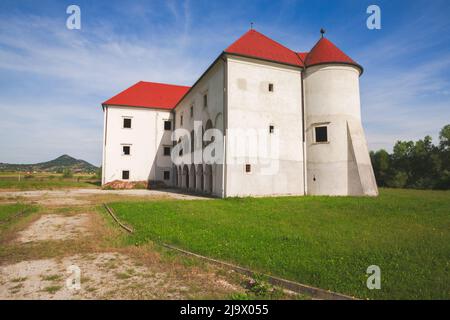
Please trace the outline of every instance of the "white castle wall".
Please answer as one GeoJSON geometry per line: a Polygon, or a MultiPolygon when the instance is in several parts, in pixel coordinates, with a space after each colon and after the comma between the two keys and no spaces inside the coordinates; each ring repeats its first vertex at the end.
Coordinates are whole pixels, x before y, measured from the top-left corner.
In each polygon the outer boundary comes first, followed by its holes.
{"type": "MultiPolygon", "coordinates": [[[[130,176],[129,181],[163,181],[163,172],[166,170],[172,170],[171,158],[163,155],[163,145],[171,146],[172,144],[170,139],[171,131],[164,131],[164,121],[173,118],[170,111],[154,109],[134,107],[106,106],[104,113],[104,120],[105,124],[104,128],[103,173],[102,184],[117,180],[122,180],[122,170],[130,170],[130,176]],[[123,117],[132,117],[132,125],[131,129],[123,128],[123,117]],[[131,145],[131,155],[122,155],[122,144],[127,144],[131,145]]],[[[172,181],[164,181],[169,185],[172,181]]]]}
{"type": "Polygon", "coordinates": [[[305,78],[305,103],[307,154],[307,174],[308,194],[317,195],[377,195],[377,189],[361,122],[359,86],[359,69],[349,65],[321,65],[307,68],[305,78]],[[328,128],[329,143],[314,143],[314,126],[326,124],[328,128]]]}
{"type": "Polygon", "coordinates": [[[273,125],[278,132],[279,142],[279,155],[274,159],[269,155],[262,158],[260,162],[251,164],[251,173],[245,173],[245,163],[251,163],[253,159],[248,159],[239,155],[237,151],[232,148],[230,136],[227,141],[226,196],[272,195],[304,195],[303,168],[303,155],[301,101],[301,69],[283,65],[244,58],[228,57],[228,100],[227,119],[229,130],[250,129],[262,131],[266,138],[270,138],[269,126],[273,125]],[[273,84],[274,92],[269,92],[268,87],[269,83],[273,84]],[[275,170],[268,170],[270,166],[275,170]]]}

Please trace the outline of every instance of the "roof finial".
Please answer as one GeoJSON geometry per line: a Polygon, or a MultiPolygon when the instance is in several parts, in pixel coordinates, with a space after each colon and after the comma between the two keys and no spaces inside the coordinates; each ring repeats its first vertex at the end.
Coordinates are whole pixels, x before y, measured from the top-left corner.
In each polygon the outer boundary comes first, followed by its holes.
{"type": "Polygon", "coordinates": [[[252,31],[253,29],[253,27],[254,23],[252,22],[250,22],[251,28],[252,31]]]}
{"type": "Polygon", "coordinates": [[[323,38],[325,33],[326,33],[326,30],[323,28],[320,29],[321,37],[322,38],[323,38]]]}

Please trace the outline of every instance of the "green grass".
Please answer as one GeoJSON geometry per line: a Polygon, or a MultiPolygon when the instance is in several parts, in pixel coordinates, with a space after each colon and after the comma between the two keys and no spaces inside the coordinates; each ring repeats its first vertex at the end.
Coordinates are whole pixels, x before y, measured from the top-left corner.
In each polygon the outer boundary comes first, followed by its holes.
{"type": "Polygon", "coordinates": [[[15,219],[15,218],[17,214],[21,214],[23,211],[25,216],[26,215],[37,210],[37,207],[25,204],[20,203],[17,203],[13,204],[0,204],[0,230],[9,226],[15,223],[15,221],[22,217],[24,215],[21,215],[15,219]]]}
{"type": "Polygon", "coordinates": [[[63,178],[61,174],[39,173],[28,175],[21,173],[19,178],[19,173],[0,172],[0,189],[25,190],[38,190],[47,189],[70,188],[75,188],[79,187],[88,188],[92,188],[99,187],[100,183],[94,179],[92,175],[75,175],[71,178],[63,178]]]}
{"type": "Polygon", "coordinates": [[[197,253],[235,263],[262,272],[361,298],[384,299],[450,299],[450,191],[429,191],[382,189],[378,198],[358,197],[293,197],[184,201],[167,200],[147,202],[125,202],[112,204],[119,218],[133,226],[135,233],[127,238],[127,244],[144,243],[150,241],[170,243],[197,253]],[[371,265],[378,265],[381,269],[381,290],[370,290],[366,288],[367,268],[371,265]]]}

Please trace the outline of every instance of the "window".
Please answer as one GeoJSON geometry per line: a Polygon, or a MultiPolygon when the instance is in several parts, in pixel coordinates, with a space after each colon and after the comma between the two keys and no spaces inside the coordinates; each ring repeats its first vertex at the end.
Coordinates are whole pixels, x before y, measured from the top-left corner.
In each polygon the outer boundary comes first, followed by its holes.
{"type": "Polygon", "coordinates": [[[194,114],[194,108],[192,105],[190,108],[190,117],[193,118],[194,114]]]}
{"type": "Polygon", "coordinates": [[[183,123],[183,116],[181,113],[180,118],[180,124],[182,127],[183,123]]]}
{"type": "Polygon", "coordinates": [[[170,178],[170,171],[164,171],[164,180],[169,180],[170,178]]]}
{"type": "Polygon", "coordinates": [[[203,106],[206,107],[207,107],[208,103],[208,98],[207,94],[204,94],[203,97],[203,106]]]}
{"type": "Polygon", "coordinates": [[[166,130],[170,131],[171,129],[171,122],[170,120],[166,120],[165,122],[164,120],[164,130],[166,130]]]}
{"type": "Polygon", "coordinates": [[[123,118],[123,128],[131,128],[131,118],[123,118]]]}
{"type": "Polygon", "coordinates": [[[318,143],[328,142],[327,130],[327,126],[318,126],[316,127],[315,128],[315,142],[318,143]]]}
{"type": "Polygon", "coordinates": [[[165,146],[163,150],[164,157],[165,156],[170,156],[171,152],[171,148],[169,146],[165,146]]]}
{"type": "Polygon", "coordinates": [[[129,180],[129,171],[127,170],[123,170],[122,173],[122,179],[125,180],[129,180]]]}
{"type": "Polygon", "coordinates": [[[273,92],[274,91],[274,87],[273,83],[269,83],[268,87],[268,91],[271,92],[273,92]]]}
{"type": "Polygon", "coordinates": [[[274,125],[270,125],[269,128],[269,133],[272,133],[270,134],[274,133],[274,125]]]}
{"type": "Polygon", "coordinates": [[[245,172],[247,173],[251,173],[251,165],[250,164],[246,164],[245,167],[245,172]]]}
{"type": "Polygon", "coordinates": [[[127,145],[123,145],[125,146],[122,146],[122,154],[125,155],[130,155],[130,151],[131,147],[127,145]]]}

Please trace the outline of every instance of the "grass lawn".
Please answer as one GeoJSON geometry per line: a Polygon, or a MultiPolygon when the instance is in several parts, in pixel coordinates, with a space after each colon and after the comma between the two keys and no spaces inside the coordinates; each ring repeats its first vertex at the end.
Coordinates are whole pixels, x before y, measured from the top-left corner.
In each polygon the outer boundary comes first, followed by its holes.
{"type": "Polygon", "coordinates": [[[93,176],[85,175],[75,175],[71,178],[63,178],[61,174],[38,173],[26,176],[26,175],[22,173],[19,180],[19,173],[8,173],[2,172],[0,175],[0,189],[23,190],[38,190],[47,189],[70,188],[92,188],[99,187],[100,183],[93,178],[93,176]]]}
{"type": "Polygon", "coordinates": [[[361,298],[384,299],[450,299],[450,191],[429,191],[382,189],[378,198],[356,197],[294,197],[225,199],[188,201],[176,200],[166,200],[146,202],[120,202],[111,204],[120,219],[134,227],[135,233],[127,238],[130,244],[153,241],[169,243],[197,253],[235,263],[255,270],[361,298]],[[381,269],[381,290],[370,290],[366,288],[367,268],[371,265],[378,265],[381,269]]]}
{"type": "Polygon", "coordinates": [[[9,228],[14,225],[23,217],[28,215],[33,212],[37,211],[37,207],[25,204],[19,203],[13,204],[0,204],[0,240],[3,232],[9,228]]]}

